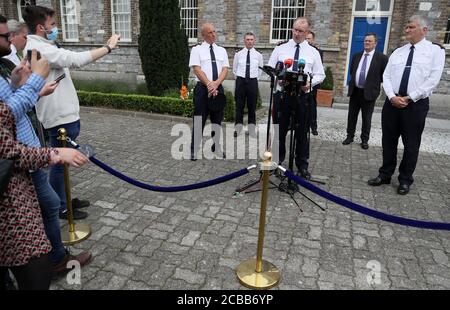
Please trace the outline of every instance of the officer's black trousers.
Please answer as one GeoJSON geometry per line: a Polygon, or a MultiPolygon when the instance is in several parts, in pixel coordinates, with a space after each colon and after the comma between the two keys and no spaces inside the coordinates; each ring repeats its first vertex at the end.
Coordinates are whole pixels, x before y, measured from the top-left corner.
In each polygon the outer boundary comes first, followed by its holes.
{"type": "MultiPolygon", "coordinates": [[[[201,132],[203,135],[203,131],[209,114],[211,123],[220,126],[223,119],[223,108],[218,111],[213,111],[208,108],[208,91],[206,86],[199,82],[195,87],[194,90],[193,105],[194,103],[194,121],[196,116],[198,117],[201,116],[202,125],[201,123],[201,132]]],[[[195,129],[192,130],[191,149],[191,153],[196,154],[198,151],[201,143],[201,139],[194,140],[195,129]]],[[[220,131],[216,134],[212,129],[211,136],[217,138],[215,139],[220,139],[220,131]]],[[[214,143],[212,150],[214,153],[215,149],[215,145],[214,143]]]]}
{"type": "Polygon", "coordinates": [[[256,109],[258,89],[258,82],[256,78],[252,79],[246,79],[241,77],[237,77],[236,82],[235,90],[236,112],[236,117],[235,124],[243,124],[243,120],[244,110],[246,103],[248,108],[248,124],[256,124],[256,109]]]}
{"type": "Polygon", "coordinates": [[[359,112],[361,109],[362,118],[361,141],[366,143],[369,141],[371,126],[372,115],[374,110],[375,101],[367,101],[364,97],[364,90],[357,87],[355,87],[352,95],[350,98],[348,115],[347,126],[347,137],[353,138],[355,133],[358,117],[359,112]]]}
{"type": "Polygon", "coordinates": [[[310,101],[311,105],[310,114],[310,126],[312,130],[316,130],[318,129],[317,120],[317,95],[318,85],[314,87],[313,88],[311,96],[313,96],[312,97],[310,101]]]}
{"type": "Polygon", "coordinates": [[[385,102],[382,113],[382,136],[383,158],[383,164],[379,171],[380,176],[389,180],[395,171],[397,162],[397,152],[398,140],[401,135],[404,146],[403,158],[399,167],[399,175],[398,179],[401,184],[413,184],[413,174],[417,163],[421,141],[421,136],[423,132],[425,124],[425,120],[429,109],[429,99],[427,98],[409,104],[405,109],[399,109],[393,106],[387,98],[385,102]]]}
{"type": "Polygon", "coordinates": [[[286,135],[288,134],[290,127],[291,113],[294,113],[294,123],[296,147],[295,150],[295,163],[298,169],[308,169],[309,149],[309,133],[310,119],[309,112],[311,96],[310,95],[302,94],[299,96],[290,96],[284,95],[280,92],[277,92],[274,96],[274,111],[279,129],[279,161],[280,163],[284,161],[286,154],[286,135]]]}

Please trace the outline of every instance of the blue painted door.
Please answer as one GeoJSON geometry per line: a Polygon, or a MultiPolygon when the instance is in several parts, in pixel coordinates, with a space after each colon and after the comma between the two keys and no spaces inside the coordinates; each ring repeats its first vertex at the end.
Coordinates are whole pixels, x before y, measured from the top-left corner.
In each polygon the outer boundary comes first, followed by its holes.
{"type": "Polygon", "coordinates": [[[378,42],[376,47],[376,51],[383,53],[384,52],[385,40],[387,31],[388,17],[380,17],[379,22],[375,23],[371,20],[365,17],[355,17],[354,20],[353,32],[351,46],[349,62],[349,66],[347,78],[347,86],[350,79],[350,62],[354,54],[363,50],[364,48],[364,42],[365,34],[372,32],[376,33],[378,38],[378,42]]]}

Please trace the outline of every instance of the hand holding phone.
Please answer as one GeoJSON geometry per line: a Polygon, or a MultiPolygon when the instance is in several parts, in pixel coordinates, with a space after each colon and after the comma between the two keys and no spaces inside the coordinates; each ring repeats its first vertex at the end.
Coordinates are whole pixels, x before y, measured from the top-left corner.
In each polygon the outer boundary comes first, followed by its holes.
{"type": "MultiPolygon", "coordinates": [[[[32,50],[27,50],[27,59],[31,67],[32,55],[32,50]]],[[[41,55],[39,51],[37,51],[37,58],[35,59],[39,60],[41,57],[41,55]]]]}
{"type": "Polygon", "coordinates": [[[65,73],[63,73],[63,74],[57,77],[54,81],[57,83],[59,82],[66,77],[65,73]]]}

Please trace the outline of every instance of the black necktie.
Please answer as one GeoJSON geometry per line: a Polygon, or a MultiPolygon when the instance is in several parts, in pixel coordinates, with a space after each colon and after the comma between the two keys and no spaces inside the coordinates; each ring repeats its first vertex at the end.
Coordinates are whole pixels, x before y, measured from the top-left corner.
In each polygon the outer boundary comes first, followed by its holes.
{"type": "Polygon", "coordinates": [[[213,46],[211,43],[210,47],[210,51],[212,66],[212,80],[215,81],[218,79],[218,72],[217,68],[215,55],[213,50],[213,46]]]}
{"type": "Polygon", "coordinates": [[[407,96],[408,85],[412,62],[415,48],[413,44],[410,48],[410,52],[407,61],[406,66],[403,73],[400,85],[398,94],[401,96],[407,96]]]}
{"type": "Polygon", "coordinates": [[[293,71],[298,71],[298,66],[299,50],[299,44],[296,44],[296,49],[294,57],[293,71]]]}
{"type": "Polygon", "coordinates": [[[248,79],[250,78],[250,50],[248,50],[246,62],[246,67],[245,78],[248,79]]]}

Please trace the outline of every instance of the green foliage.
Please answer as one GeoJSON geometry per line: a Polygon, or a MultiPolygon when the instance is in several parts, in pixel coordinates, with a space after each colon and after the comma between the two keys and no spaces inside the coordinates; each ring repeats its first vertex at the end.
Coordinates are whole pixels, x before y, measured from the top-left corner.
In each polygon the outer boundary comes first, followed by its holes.
{"type": "Polygon", "coordinates": [[[146,85],[141,83],[134,87],[129,84],[129,83],[118,81],[102,80],[96,79],[94,80],[73,80],[76,90],[79,90],[89,92],[112,93],[121,94],[135,94],[148,95],[148,91],[146,85]]]}
{"type": "Polygon", "coordinates": [[[333,74],[331,70],[331,67],[326,67],[325,74],[326,76],[320,87],[320,89],[327,90],[332,90],[334,89],[334,85],[333,74]]]}
{"type": "Polygon", "coordinates": [[[109,93],[88,92],[84,91],[78,91],[78,95],[80,104],[85,106],[102,107],[126,110],[139,111],[164,114],[177,115],[187,117],[192,117],[193,113],[193,105],[192,100],[186,100],[184,101],[180,99],[161,97],[157,97],[141,95],[129,95],[109,93]]]}
{"type": "Polygon", "coordinates": [[[139,52],[148,90],[150,95],[158,96],[168,89],[181,87],[181,80],[187,81],[189,72],[188,63],[189,56],[188,41],[184,31],[181,27],[179,3],[179,0],[139,0],[140,20],[139,52]]]}

